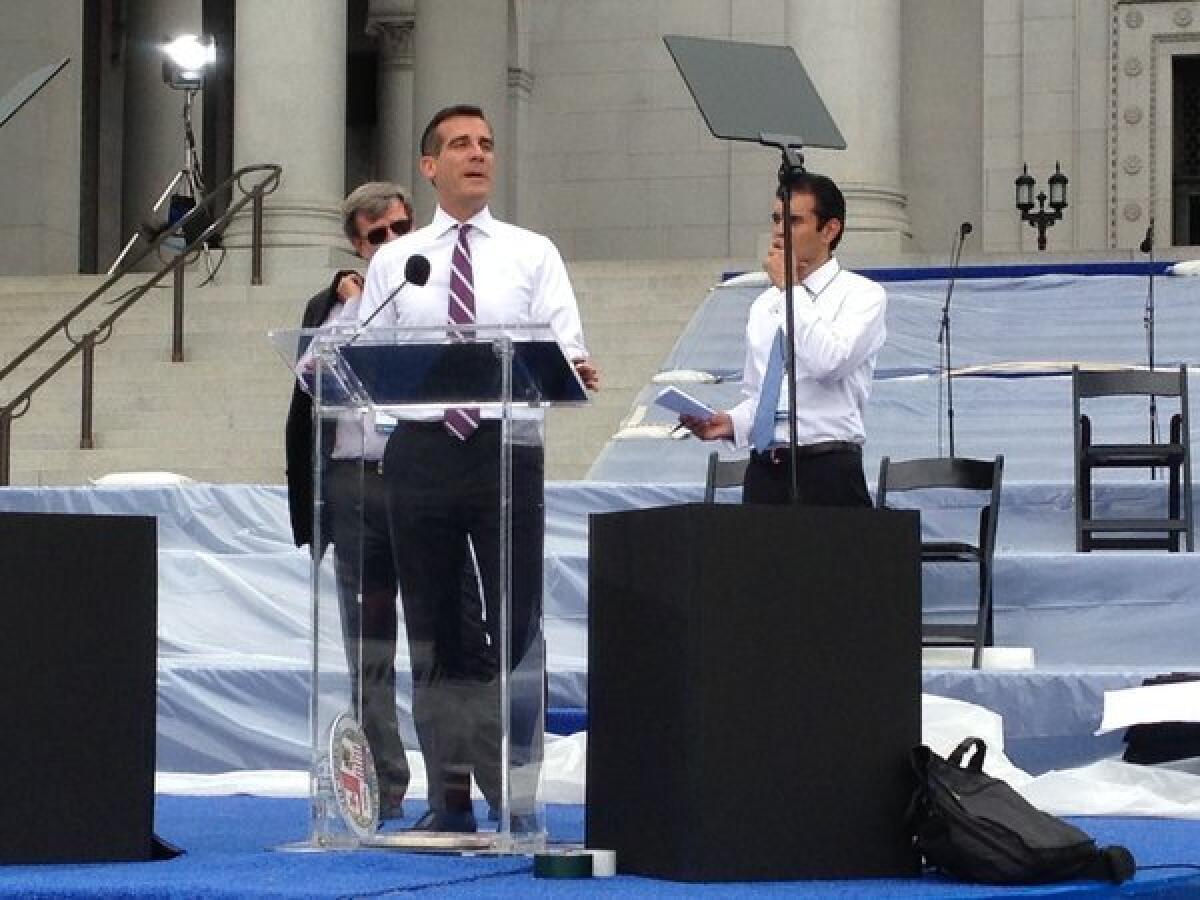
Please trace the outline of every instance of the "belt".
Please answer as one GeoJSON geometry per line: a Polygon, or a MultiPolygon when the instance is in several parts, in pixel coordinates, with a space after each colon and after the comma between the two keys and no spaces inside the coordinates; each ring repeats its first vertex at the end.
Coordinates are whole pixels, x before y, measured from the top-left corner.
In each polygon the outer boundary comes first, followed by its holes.
{"type": "MultiPolygon", "coordinates": [[[[861,453],[861,445],[850,441],[824,441],[811,444],[796,446],[796,458],[804,458],[836,453],[861,453]]],[[[751,456],[752,461],[774,465],[784,464],[790,457],[789,446],[782,445],[769,448],[765,451],[752,451],[751,456]]]]}
{"type": "Polygon", "coordinates": [[[368,474],[373,472],[380,475],[383,475],[383,459],[345,458],[330,458],[330,464],[340,466],[352,466],[357,469],[361,467],[364,472],[368,474]]]}

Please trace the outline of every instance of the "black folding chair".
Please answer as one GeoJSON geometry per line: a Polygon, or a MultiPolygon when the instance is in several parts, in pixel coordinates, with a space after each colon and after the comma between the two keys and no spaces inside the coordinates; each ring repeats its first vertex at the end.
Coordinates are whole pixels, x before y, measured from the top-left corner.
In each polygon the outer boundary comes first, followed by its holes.
{"type": "Polygon", "coordinates": [[[749,461],[748,457],[732,459],[723,459],[714,451],[709,454],[707,468],[704,498],[704,503],[714,503],[717,488],[739,486],[743,484],[746,469],[749,461]]]}
{"type": "MultiPolygon", "coordinates": [[[[922,563],[960,563],[976,565],[978,569],[977,611],[974,621],[957,623],[922,622],[922,642],[924,646],[973,646],[972,666],[978,669],[982,666],[983,647],[993,645],[993,565],[1003,471],[1003,456],[998,455],[993,461],[961,458],[933,458],[894,462],[885,456],[881,461],[877,490],[877,507],[884,508],[896,493],[944,489],[960,489],[979,499],[979,526],[975,541],[923,541],[921,547],[922,563]]],[[[919,503],[919,496],[914,495],[906,502],[913,505],[919,503]]]]}
{"type": "Polygon", "coordinates": [[[1194,549],[1189,417],[1186,367],[1181,365],[1177,370],[1086,371],[1073,366],[1072,379],[1075,468],[1076,542],[1078,551],[1085,552],[1095,549],[1165,549],[1177,553],[1182,533],[1188,552],[1194,549]],[[1180,408],[1170,419],[1168,443],[1093,443],[1092,417],[1083,412],[1083,401],[1090,398],[1132,396],[1177,398],[1180,408]],[[1101,518],[1094,515],[1092,470],[1107,468],[1161,468],[1167,471],[1166,517],[1129,518],[1101,518]]]}

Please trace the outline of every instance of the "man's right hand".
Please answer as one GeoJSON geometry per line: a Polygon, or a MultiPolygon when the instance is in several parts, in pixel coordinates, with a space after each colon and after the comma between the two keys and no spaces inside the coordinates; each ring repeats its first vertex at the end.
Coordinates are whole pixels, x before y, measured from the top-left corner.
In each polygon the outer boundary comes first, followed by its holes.
{"type": "Polygon", "coordinates": [[[686,415],[680,416],[680,423],[694,435],[703,440],[727,439],[732,440],[734,436],[734,430],[732,420],[727,412],[719,412],[707,419],[686,415]]]}
{"type": "Polygon", "coordinates": [[[785,259],[783,249],[782,238],[773,238],[764,261],[764,270],[767,274],[772,285],[781,290],[785,289],[785,259]]]}
{"type": "Polygon", "coordinates": [[[339,279],[336,289],[337,294],[340,299],[344,301],[349,301],[354,299],[360,297],[363,291],[364,283],[362,276],[356,272],[348,272],[339,279]]]}

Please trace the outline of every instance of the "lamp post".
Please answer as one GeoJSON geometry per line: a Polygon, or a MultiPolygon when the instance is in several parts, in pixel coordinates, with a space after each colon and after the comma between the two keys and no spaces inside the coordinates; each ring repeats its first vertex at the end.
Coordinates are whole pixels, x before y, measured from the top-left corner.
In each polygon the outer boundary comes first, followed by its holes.
{"type": "Polygon", "coordinates": [[[1059,162],[1056,161],[1055,173],[1048,178],[1049,196],[1043,191],[1036,196],[1038,211],[1033,213],[1035,180],[1028,172],[1028,166],[1024,163],[1022,174],[1015,179],[1016,207],[1020,212],[1022,221],[1027,222],[1038,231],[1038,251],[1046,251],[1046,230],[1062,218],[1063,211],[1067,206],[1067,190],[1068,178],[1061,171],[1059,162]],[[1048,199],[1050,210],[1045,209],[1048,199]]]}

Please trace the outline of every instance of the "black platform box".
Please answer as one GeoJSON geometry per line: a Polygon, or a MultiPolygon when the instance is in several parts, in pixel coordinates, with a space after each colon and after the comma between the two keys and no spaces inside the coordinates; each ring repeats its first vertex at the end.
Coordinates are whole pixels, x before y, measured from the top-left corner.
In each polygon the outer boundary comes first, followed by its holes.
{"type": "Polygon", "coordinates": [[[156,618],[157,596],[156,522],[153,517],[0,512],[0,622],[0,654],[6,666],[0,684],[0,722],[6,750],[0,772],[0,863],[84,862],[149,860],[160,855],[153,833],[156,703],[156,618]]]}
{"type": "Polygon", "coordinates": [[[589,731],[586,826],[588,846],[615,849],[619,872],[683,880],[780,880],[914,875],[919,868],[902,820],[912,787],[907,754],[920,740],[920,595],[919,518],[915,512],[712,504],[694,504],[591,516],[589,569],[589,731]]]}

